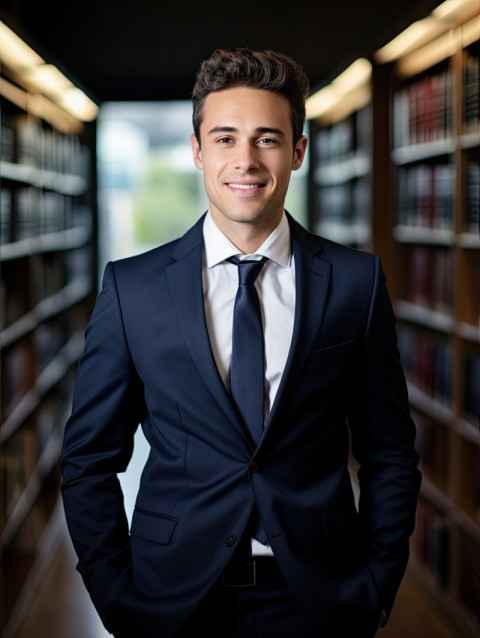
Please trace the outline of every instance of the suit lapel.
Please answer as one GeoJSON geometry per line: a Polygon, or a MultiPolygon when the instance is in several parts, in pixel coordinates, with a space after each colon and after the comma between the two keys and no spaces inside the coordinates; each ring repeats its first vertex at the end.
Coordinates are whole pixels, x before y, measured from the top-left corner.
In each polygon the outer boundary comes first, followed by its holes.
{"type": "Polygon", "coordinates": [[[267,423],[266,431],[277,414],[288,397],[289,389],[293,387],[295,381],[313,347],[314,342],[319,330],[324,311],[330,278],[330,263],[320,257],[322,247],[317,237],[307,232],[289,216],[292,239],[292,249],[295,261],[296,296],[294,325],[291,345],[284,372],[267,423]]]}
{"type": "Polygon", "coordinates": [[[193,360],[201,376],[228,419],[232,422],[236,429],[248,440],[248,436],[237,414],[221,378],[211,349],[204,308],[202,277],[203,245],[203,225],[204,215],[180,240],[173,254],[174,262],[166,268],[166,275],[179,326],[193,360]]]}

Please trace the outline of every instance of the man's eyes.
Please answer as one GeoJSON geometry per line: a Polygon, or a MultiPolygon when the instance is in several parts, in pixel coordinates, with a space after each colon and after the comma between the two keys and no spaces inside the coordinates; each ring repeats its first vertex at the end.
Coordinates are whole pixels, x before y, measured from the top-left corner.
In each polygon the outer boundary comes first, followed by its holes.
{"type": "MultiPolygon", "coordinates": [[[[256,141],[256,144],[268,146],[269,145],[273,145],[277,143],[277,140],[272,138],[261,138],[256,141]]],[[[231,144],[235,142],[235,140],[231,137],[224,136],[222,137],[217,139],[217,143],[224,145],[231,144]]]]}
{"type": "Polygon", "coordinates": [[[262,138],[257,141],[262,145],[270,145],[278,143],[276,142],[278,141],[272,138],[262,138]]]}

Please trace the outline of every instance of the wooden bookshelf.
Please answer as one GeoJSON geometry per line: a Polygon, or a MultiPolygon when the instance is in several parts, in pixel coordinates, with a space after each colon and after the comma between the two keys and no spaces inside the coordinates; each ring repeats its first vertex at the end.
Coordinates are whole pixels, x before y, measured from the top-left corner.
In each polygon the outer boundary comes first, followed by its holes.
{"type": "Polygon", "coordinates": [[[77,365],[83,349],[83,333],[92,309],[96,287],[95,123],[86,124],[66,116],[57,127],[53,117],[42,117],[38,107],[28,108],[38,103],[38,95],[10,69],[3,66],[0,81],[1,101],[0,188],[0,257],[1,261],[0,318],[1,403],[0,420],[0,631],[5,638],[16,635],[20,621],[43,572],[47,569],[63,526],[59,506],[60,476],[58,466],[61,450],[64,424],[69,413],[77,365]]]}
{"type": "Polygon", "coordinates": [[[310,133],[310,226],[313,232],[347,245],[363,248],[369,247],[371,242],[371,186],[370,181],[372,162],[371,135],[371,105],[367,104],[340,120],[328,121],[312,121],[310,133]]]}
{"type": "Polygon", "coordinates": [[[398,320],[399,343],[407,374],[413,415],[418,429],[417,441],[424,477],[418,512],[418,525],[412,540],[411,568],[444,612],[456,622],[460,635],[472,636],[480,633],[480,457],[479,429],[480,407],[480,240],[479,223],[480,187],[479,173],[480,143],[479,85],[480,29],[476,40],[465,46],[464,25],[458,24],[451,27],[450,38],[458,44],[446,57],[412,75],[403,71],[401,59],[392,65],[392,133],[391,137],[392,191],[396,220],[393,227],[391,248],[398,264],[394,305],[398,320]]]}
{"type": "MultiPolygon", "coordinates": [[[[408,382],[412,414],[417,426],[417,444],[424,478],[419,503],[416,529],[412,538],[409,570],[442,614],[455,623],[459,637],[480,636],[480,178],[480,4],[473,15],[473,2],[463,20],[459,18],[442,37],[450,51],[422,65],[426,55],[419,49],[386,64],[372,58],[371,99],[363,111],[369,114],[367,125],[354,113],[339,121],[329,122],[329,113],[311,123],[312,164],[310,217],[312,230],[356,247],[374,250],[382,257],[397,320],[398,340],[408,382]],[[351,241],[354,225],[347,195],[343,194],[346,210],[339,213],[330,204],[328,189],[339,184],[348,192],[353,182],[366,176],[369,184],[369,242],[351,241]],[[331,135],[335,127],[348,129],[345,160],[331,157],[331,135]],[[365,172],[353,171],[359,151],[354,130],[362,125],[363,149],[368,149],[360,163],[365,172]],[[332,234],[327,231],[336,224],[343,227],[332,234]]],[[[337,142],[333,146],[337,151],[343,147],[337,142]]]]}

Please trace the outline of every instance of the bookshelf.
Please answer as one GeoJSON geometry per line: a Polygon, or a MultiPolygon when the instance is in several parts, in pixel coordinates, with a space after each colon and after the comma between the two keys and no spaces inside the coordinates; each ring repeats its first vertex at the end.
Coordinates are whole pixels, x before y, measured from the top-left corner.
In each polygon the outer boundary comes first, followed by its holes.
{"type": "Polygon", "coordinates": [[[410,568],[439,606],[458,626],[459,635],[474,636],[480,631],[480,444],[479,440],[480,354],[480,282],[479,183],[480,124],[479,99],[480,14],[451,24],[446,34],[450,43],[448,53],[423,66],[420,62],[425,48],[412,52],[389,65],[392,76],[390,101],[392,117],[390,149],[394,219],[391,234],[391,249],[396,261],[394,306],[398,321],[399,344],[407,377],[413,417],[417,425],[417,447],[420,454],[424,479],[418,508],[417,527],[413,536],[410,568]],[[415,52],[416,65],[409,66],[415,52]]]}
{"type": "Polygon", "coordinates": [[[312,169],[310,188],[310,222],[314,231],[346,244],[380,253],[397,320],[398,341],[407,378],[412,415],[417,425],[417,446],[424,478],[418,507],[416,529],[412,537],[409,570],[441,614],[450,619],[458,629],[458,638],[480,636],[480,166],[480,4],[459,2],[445,12],[431,13],[425,31],[433,25],[436,33],[390,59],[375,54],[371,59],[370,98],[361,108],[337,119],[333,108],[311,121],[312,169]],[[369,188],[368,241],[352,241],[354,222],[352,199],[347,196],[354,181],[366,178],[369,188]],[[346,170],[359,154],[358,139],[363,137],[364,174],[346,170]],[[344,210],[335,207],[335,193],[327,190],[341,185],[344,210]],[[346,130],[335,141],[335,129],[346,130]]]}
{"type": "Polygon", "coordinates": [[[369,246],[371,241],[371,186],[370,179],[372,163],[371,156],[371,105],[367,103],[341,119],[330,121],[314,120],[311,125],[310,137],[310,225],[313,232],[347,245],[364,248],[369,246]]]}
{"type": "Polygon", "coordinates": [[[69,412],[77,364],[83,350],[83,333],[93,305],[96,280],[95,123],[83,123],[65,112],[18,75],[10,65],[2,64],[0,80],[1,103],[0,184],[0,351],[1,373],[0,448],[0,629],[4,637],[14,636],[44,572],[54,558],[58,540],[64,529],[63,517],[59,503],[60,474],[58,468],[65,422],[69,412]]]}

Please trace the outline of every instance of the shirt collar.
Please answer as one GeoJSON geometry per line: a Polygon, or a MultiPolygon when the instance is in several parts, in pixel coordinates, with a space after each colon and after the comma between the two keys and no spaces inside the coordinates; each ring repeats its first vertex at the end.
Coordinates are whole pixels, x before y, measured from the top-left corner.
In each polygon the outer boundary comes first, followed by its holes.
{"type": "MultiPolygon", "coordinates": [[[[244,255],[239,250],[222,232],[215,223],[211,214],[208,210],[204,221],[203,230],[205,257],[205,262],[208,269],[224,261],[232,256],[243,257],[244,255]]],[[[279,223],[255,253],[255,256],[265,257],[275,262],[284,267],[289,267],[291,260],[291,252],[290,229],[285,212],[284,212],[279,223]]]]}

